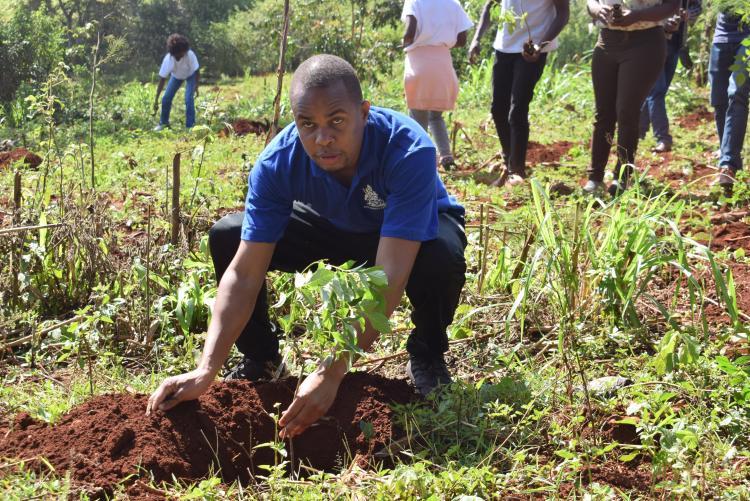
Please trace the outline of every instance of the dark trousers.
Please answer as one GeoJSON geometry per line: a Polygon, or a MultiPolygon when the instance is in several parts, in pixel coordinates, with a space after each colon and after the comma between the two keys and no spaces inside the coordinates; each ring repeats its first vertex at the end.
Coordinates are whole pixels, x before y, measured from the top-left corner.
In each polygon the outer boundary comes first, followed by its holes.
{"type": "Polygon", "coordinates": [[[491,111],[506,162],[510,172],[524,176],[529,134],[529,123],[528,116],[530,103],[533,98],[535,87],[543,72],[547,56],[546,52],[542,54],[537,62],[531,63],[524,60],[520,53],[504,53],[496,50],[492,76],[493,94],[491,111]]]}
{"type": "Polygon", "coordinates": [[[639,123],[641,107],[663,69],[666,55],[666,39],[662,26],[648,29],[632,31],[602,29],[592,57],[592,77],[596,108],[593,134],[591,144],[592,156],[588,179],[602,182],[615,132],[617,126],[617,163],[614,173],[616,178],[621,177],[620,169],[623,164],[629,167],[621,176],[628,177],[635,158],[639,137],[639,123]]]}
{"type": "MultiPolygon", "coordinates": [[[[462,216],[440,213],[438,238],[422,243],[406,287],[406,293],[413,307],[411,317],[415,326],[407,341],[407,350],[414,355],[427,358],[441,357],[448,347],[447,328],[452,321],[465,280],[466,265],[463,253],[467,243],[464,232],[462,216]]],[[[349,260],[373,266],[380,237],[378,233],[351,233],[337,228],[308,207],[295,202],[292,216],[283,236],[276,245],[269,269],[287,272],[303,271],[310,263],[324,259],[337,266],[349,260]]],[[[273,360],[279,353],[278,337],[269,319],[267,292],[265,284],[258,296],[251,318],[236,342],[237,349],[245,355],[260,361],[273,360]]],[[[209,244],[218,282],[238,250],[244,213],[238,212],[223,217],[209,231],[209,244]]]]}

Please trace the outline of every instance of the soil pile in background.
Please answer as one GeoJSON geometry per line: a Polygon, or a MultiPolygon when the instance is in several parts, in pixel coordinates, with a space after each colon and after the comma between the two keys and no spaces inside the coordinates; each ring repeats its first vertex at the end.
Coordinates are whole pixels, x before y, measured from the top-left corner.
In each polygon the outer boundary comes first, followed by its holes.
{"type": "Polygon", "coordinates": [[[19,161],[23,161],[24,164],[32,168],[37,168],[42,162],[42,158],[24,148],[16,148],[12,150],[0,152],[0,168],[9,167],[19,161]]]}
{"type": "Polygon", "coordinates": [[[267,133],[270,128],[270,123],[267,119],[263,122],[241,118],[234,120],[231,124],[227,124],[223,130],[218,134],[222,137],[227,137],[232,134],[236,136],[243,136],[251,133],[257,135],[262,135],[267,133]]]}
{"type": "MultiPolygon", "coordinates": [[[[76,484],[94,491],[109,492],[129,475],[150,471],[157,481],[170,481],[173,477],[190,480],[203,478],[214,472],[228,482],[237,479],[246,484],[261,465],[274,464],[274,452],[268,447],[258,445],[274,441],[276,430],[272,414],[279,415],[291,402],[297,380],[288,379],[275,383],[254,384],[244,381],[233,381],[214,384],[200,399],[182,404],[170,411],[149,416],[144,415],[147,399],[146,395],[112,394],[95,397],[72,409],[53,426],[37,421],[24,414],[17,415],[7,435],[0,437],[0,457],[28,459],[34,469],[48,471],[39,458],[43,457],[53,465],[58,475],[68,470],[76,484]]],[[[403,380],[391,380],[364,372],[346,375],[332,408],[326,416],[286,446],[287,452],[293,450],[295,462],[330,471],[339,467],[351,457],[364,465],[375,452],[398,436],[390,403],[407,403],[415,397],[412,388],[403,380]]]]}
{"type": "Polygon", "coordinates": [[[532,166],[539,164],[559,163],[560,159],[567,154],[574,145],[574,143],[569,141],[560,141],[549,144],[542,144],[531,141],[528,143],[527,158],[527,165],[532,166]]]}

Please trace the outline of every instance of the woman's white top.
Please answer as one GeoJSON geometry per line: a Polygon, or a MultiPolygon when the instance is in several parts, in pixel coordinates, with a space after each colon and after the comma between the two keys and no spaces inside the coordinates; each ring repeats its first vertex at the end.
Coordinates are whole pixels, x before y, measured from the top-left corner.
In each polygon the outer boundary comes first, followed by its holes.
{"type": "Polygon", "coordinates": [[[169,53],[166,54],[162,62],[159,72],[159,76],[162,78],[168,78],[170,75],[179,80],[184,80],[192,76],[199,67],[199,63],[195,54],[192,50],[188,50],[188,52],[178,61],[169,53]]]}
{"type": "Polygon", "coordinates": [[[403,22],[407,22],[407,16],[415,16],[417,23],[417,27],[413,43],[404,49],[408,52],[420,46],[444,46],[450,48],[455,45],[458,34],[471,28],[473,23],[457,0],[405,0],[401,18],[403,22]]]}
{"type": "MultiPolygon", "coordinates": [[[[553,0],[502,0],[502,8],[503,12],[511,11],[516,17],[516,24],[503,23],[499,28],[493,46],[495,50],[506,53],[522,53],[524,44],[530,39],[536,44],[544,42],[543,38],[556,17],[557,13],[553,0]],[[525,14],[525,22],[520,19],[525,14]]],[[[558,48],[558,42],[555,38],[540,51],[548,52],[558,48]]]]}

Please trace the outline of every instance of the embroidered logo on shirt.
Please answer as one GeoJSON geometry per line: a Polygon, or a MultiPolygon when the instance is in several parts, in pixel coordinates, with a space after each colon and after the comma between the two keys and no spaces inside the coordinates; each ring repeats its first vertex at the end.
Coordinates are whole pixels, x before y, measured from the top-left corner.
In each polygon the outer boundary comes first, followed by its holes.
{"type": "Polygon", "coordinates": [[[364,199],[365,207],[369,209],[376,210],[381,210],[385,208],[386,204],[369,184],[364,187],[364,199]]]}

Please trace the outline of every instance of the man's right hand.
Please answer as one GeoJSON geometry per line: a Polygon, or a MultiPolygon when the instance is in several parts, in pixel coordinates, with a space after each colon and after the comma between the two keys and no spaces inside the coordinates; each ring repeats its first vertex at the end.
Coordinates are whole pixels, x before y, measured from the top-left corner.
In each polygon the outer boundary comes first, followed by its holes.
{"type": "Polygon", "coordinates": [[[196,399],[208,389],[214,378],[210,372],[200,369],[196,369],[192,371],[165,379],[154,393],[149,398],[146,411],[147,416],[153,411],[166,411],[172,408],[181,402],[196,399]]]}
{"type": "Polygon", "coordinates": [[[154,101],[153,108],[153,113],[155,114],[158,112],[159,108],[159,106],[158,99],[154,101]]]}

